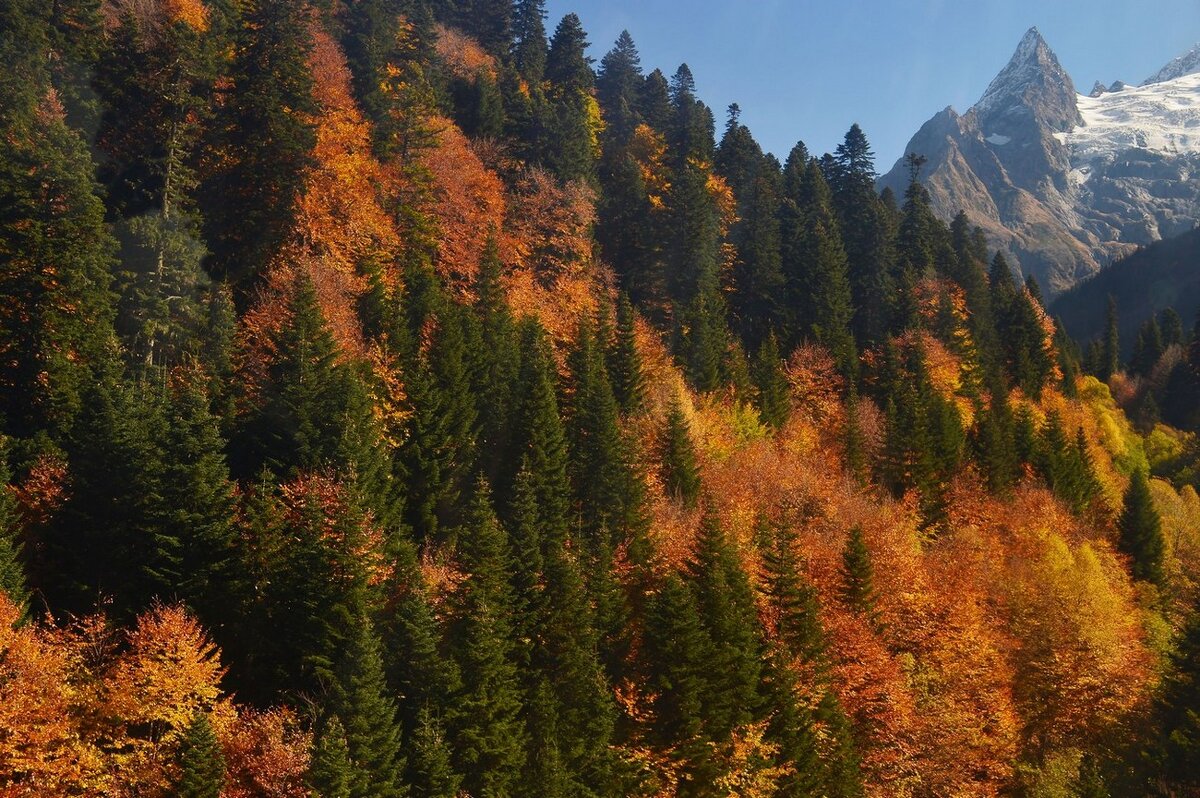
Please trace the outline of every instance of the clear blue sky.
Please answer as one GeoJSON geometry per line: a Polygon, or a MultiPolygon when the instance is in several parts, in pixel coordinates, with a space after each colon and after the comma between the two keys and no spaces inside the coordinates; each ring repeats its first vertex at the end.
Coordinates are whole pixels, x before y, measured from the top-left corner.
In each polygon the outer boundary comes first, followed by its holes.
{"type": "Polygon", "coordinates": [[[993,76],[1005,65],[1025,31],[1036,24],[1079,89],[1086,94],[1096,80],[1138,83],[1200,40],[1200,0],[910,0],[547,0],[547,27],[551,33],[563,14],[573,11],[580,15],[597,62],[624,28],[629,30],[638,46],[646,71],[659,66],[669,77],[683,61],[694,71],[701,98],[715,109],[719,134],[729,102],[738,102],[744,119],[764,148],[782,157],[800,139],[816,154],[832,150],[852,122],[858,122],[875,148],[879,172],[889,170],[914,132],[935,112],[950,104],[962,113],[978,99],[993,76]]]}

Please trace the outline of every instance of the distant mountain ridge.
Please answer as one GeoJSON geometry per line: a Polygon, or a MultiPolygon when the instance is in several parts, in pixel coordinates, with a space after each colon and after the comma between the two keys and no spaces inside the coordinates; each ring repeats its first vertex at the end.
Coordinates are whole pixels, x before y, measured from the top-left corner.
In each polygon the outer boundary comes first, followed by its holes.
{"type": "MultiPolygon", "coordinates": [[[[1200,45],[1170,63],[1139,87],[1096,85],[1090,97],[1081,95],[1036,27],[1026,32],[1011,58],[972,108],[962,115],[949,106],[933,116],[910,141],[905,151],[927,157],[921,176],[937,213],[948,220],[961,210],[985,231],[992,246],[1006,251],[1025,273],[1033,273],[1051,293],[1059,293],[1141,246],[1189,231],[1200,217],[1200,45]]],[[[902,194],[910,175],[903,157],[879,182],[902,194]]]]}

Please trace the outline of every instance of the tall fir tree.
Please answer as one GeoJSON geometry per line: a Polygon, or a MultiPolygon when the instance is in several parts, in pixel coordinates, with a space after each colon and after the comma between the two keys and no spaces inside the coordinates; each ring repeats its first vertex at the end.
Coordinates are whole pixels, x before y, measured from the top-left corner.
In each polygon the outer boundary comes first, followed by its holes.
{"type": "Polygon", "coordinates": [[[889,310],[893,293],[894,225],[888,208],[875,193],[874,154],[861,128],[854,123],[835,152],[836,179],[831,180],[845,251],[854,309],[853,329],[858,343],[864,347],[881,342],[890,325],[889,310]]]}
{"type": "Polygon", "coordinates": [[[863,531],[859,525],[851,529],[842,552],[841,576],[842,580],[842,598],[851,609],[873,619],[875,613],[877,598],[874,582],[874,572],[870,553],[866,546],[863,531]]]}
{"type": "Polygon", "coordinates": [[[790,391],[775,335],[771,333],[763,342],[755,354],[750,370],[755,389],[756,403],[761,419],[776,430],[781,429],[787,421],[791,412],[791,400],[790,391]]]}
{"type": "Polygon", "coordinates": [[[218,738],[206,714],[198,714],[188,727],[180,745],[179,756],[179,778],[173,794],[181,798],[219,798],[225,783],[225,761],[218,738]]]}
{"type": "Polygon", "coordinates": [[[396,707],[389,694],[384,677],[384,668],[380,643],[368,619],[364,617],[349,617],[351,629],[347,646],[336,669],[329,702],[332,710],[343,725],[347,756],[350,763],[349,794],[351,798],[400,798],[408,793],[402,777],[405,765],[396,707]]]}
{"type": "Polygon", "coordinates": [[[1135,470],[1124,496],[1123,508],[1118,520],[1118,549],[1130,558],[1132,573],[1135,579],[1146,581],[1161,587],[1164,583],[1163,559],[1164,555],[1164,542],[1160,517],[1155,507],[1147,475],[1143,470],[1135,470]]]}
{"type": "Polygon", "coordinates": [[[674,397],[669,406],[663,430],[660,436],[659,446],[663,484],[667,495],[687,507],[695,507],[700,496],[701,482],[694,448],[690,436],[689,425],[683,411],[682,402],[679,397],[674,397]]]}
{"type": "Polygon", "coordinates": [[[1121,367],[1120,342],[1118,330],[1118,316],[1116,299],[1109,295],[1106,310],[1105,332],[1103,337],[1099,370],[1096,376],[1103,382],[1109,381],[1113,375],[1119,372],[1121,367]]]}
{"type": "Polygon", "coordinates": [[[344,728],[335,714],[323,719],[315,733],[306,778],[306,782],[320,798],[351,798],[351,783],[354,772],[350,757],[344,728]]]}
{"type": "Polygon", "coordinates": [[[452,699],[455,713],[451,720],[457,769],[464,776],[463,787],[475,795],[509,795],[516,787],[525,763],[525,734],[520,715],[521,703],[518,668],[513,658],[512,607],[508,539],[490,506],[490,494],[485,485],[477,488],[466,526],[459,533],[460,562],[468,575],[455,596],[455,614],[450,643],[462,674],[461,688],[452,699]]]}
{"type": "MultiPolygon", "coordinates": [[[[0,291],[8,298],[0,312],[0,413],[6,434],[23,438],[43,429],[60,441],[77,415],[94,370],[106,356],[111,339],[112,304],[110,268],[114,252],[113,241],[104,223],[104,209],[92,177],[95,168],[81,139],[66,125],[61,108],[53,99],[48,64],[55,63],[46,31],[58,31],[44,21],[38,4],[19,0],[5,5],[0,23],[8,33],[0,43],[0,56],[8,67],[0,85],[0,133],[9,144],[0,163],[0,194],[6,198],[0,221],[0,250],[6,253],[0,291]]],[[[65,4],[54,26],[70,24],[72,4],[65,4]]]]}
{"type": "Polygon", "coordinates": [[[317,112],[308,60],[311,49],[309,6],[305,0],[251,0],[242,9],[228,88],[214,128],[212,146],[227,154],[201,189],[205,239],[212,253],[208,263],[210,273],[227,279],[236,286],[241,303],[247,300],[249,292],[290,231],[295,205],[316,142],[312,119],[317,112]]]}

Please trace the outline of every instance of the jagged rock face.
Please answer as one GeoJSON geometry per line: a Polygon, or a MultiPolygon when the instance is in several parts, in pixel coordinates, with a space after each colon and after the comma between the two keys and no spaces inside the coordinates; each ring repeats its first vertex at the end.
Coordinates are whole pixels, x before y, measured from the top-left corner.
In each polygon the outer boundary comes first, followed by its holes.
{"type": "MultiPolygon", "coordinates": [[[[1081,96],[1036,28],[1027,32],[1007,66],[994,79],[978,103],[963,116],[948,107],[927,121],[905,149],[928,158],[921,175],[937,212],[948,220],[961,210],[984,230],[993,246],[1005,250],[1025,273],[1033,273],[1051,293],[1060,292],[1143,244],[1188,230],[1200,216],[1200,73],[1200,47],[1169,65],[1156,76],[1154,86],[1130,88],[1118,82],[1108,89],[1097,83],[1089,98],[1081,96]]],[[[879,183],[903,194],[909,175],[903,158],[879,183]]]]}

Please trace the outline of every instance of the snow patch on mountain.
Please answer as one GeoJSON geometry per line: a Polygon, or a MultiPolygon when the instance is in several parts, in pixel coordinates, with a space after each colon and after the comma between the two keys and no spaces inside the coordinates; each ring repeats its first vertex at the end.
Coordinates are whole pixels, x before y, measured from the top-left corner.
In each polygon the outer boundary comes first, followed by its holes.
{"type": "Polygon", "coordinates": [[[1101,161],[1111,162],[1121,153],[1131,150],[1141,150],[1170,155],[1200,153],[1200,74],[1190,74],[1182,77],[1138,87],[1126,87],[1123,91],[1105,93],[1094,97],[1079,95],[1076,100],[1084,123],[1069,132],[1054,134],[1059,141],[1069,148],[1073,164],[1101,161]]]}

